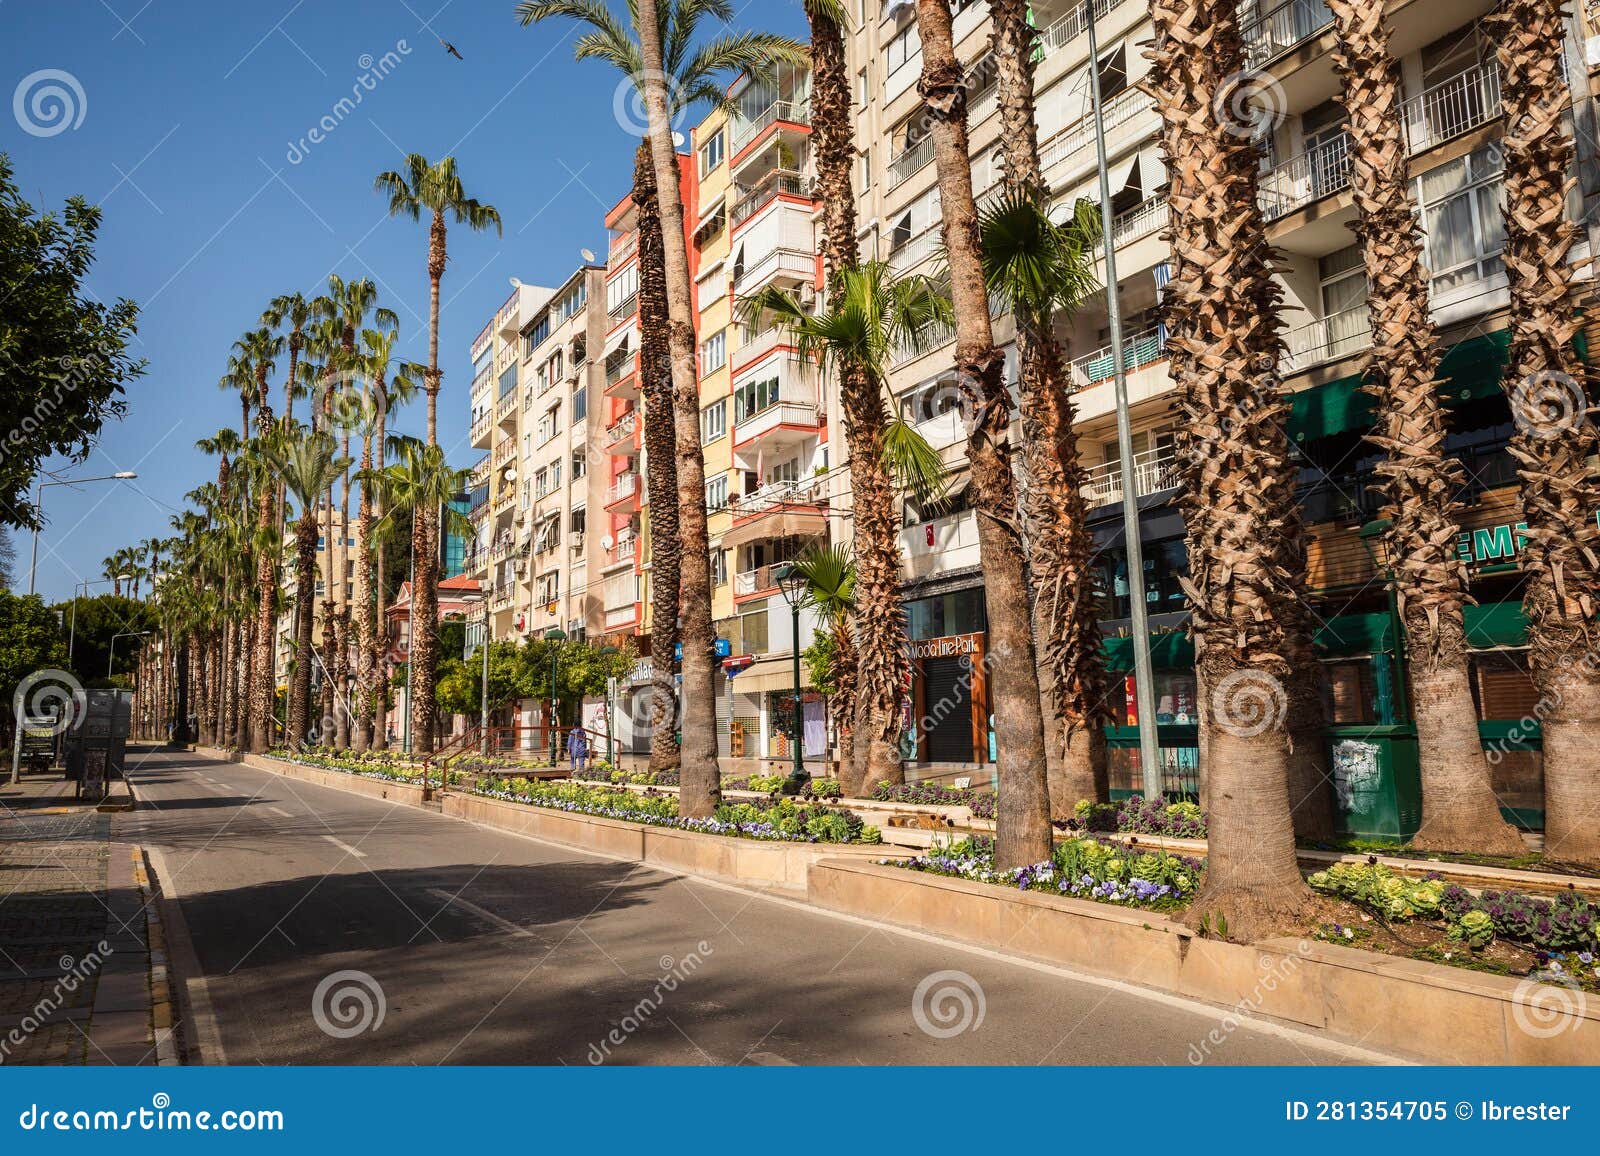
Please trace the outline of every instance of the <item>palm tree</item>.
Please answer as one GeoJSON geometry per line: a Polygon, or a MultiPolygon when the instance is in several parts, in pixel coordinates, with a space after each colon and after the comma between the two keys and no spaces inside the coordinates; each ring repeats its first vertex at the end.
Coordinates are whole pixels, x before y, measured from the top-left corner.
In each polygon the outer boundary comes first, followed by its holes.
{"type": "Polygon", "coordinates": [[[855,590],[857,579],[856,568],[848,550],[841,544],[828,545],[814,544],[805,549],[790,565],[804,582],[804,602],[813,608],[821,624],[827,628],[832,641],[832,655],[827,672],[812,671],[813,683],[824,677],[834,687],[829,706],[835,734],[839,744],[841,769],[851,756],[846,744],[853,720],[859,664],[851,623],[856,609],[855,590]]]}
{"type": "Polygon", "coordinates": [[[288,354],[288,367],[284,385],[285,406],[283,415],[286,422],[293,420],[293,401],[300,392],[300,379],[298,375],[298,361],[304,345],[304,333],[306,326],[319,314],[320,299],[306,299],[299,291],[274,297],[262,315],[262,325],[270,329],[276,329],[288,325],[288,332],[283,337],[288,354]]]}
{"type": "Polygon", "coordinates": [[[339,456],[339,448],[333,437],[324,431],[311,432],[297,426],[287,429],[280,445],[268,448],[264,457],[299,506],[300,513],[296,522],[295,661],[289,695],[288,741],[292,750],[299,750],[307,738],[310,727],[310,699],[318,527],[317,506],[328,485],[350,464],[339,456]]]}
{"type": "Polygon", "coordinates": [[[256,398],[256,388],[254,366],[247,357],[234,353],[229,356],[226,372],[218,381],[218,388],[226,392],[233,392],[238,395],[241,407],[241,421],[238,435],[242,440],[250,437],[250,412],[256,398]]]}
{"type": "MultiPolygon", "coordinates": [[[[372,746],[376,749],[387,749],[389,673],[386,607],[386,539],[373,526],[368,526],[369,540],[375,547],[373,580],[374,626],[369,660],[373,674],[372,696],[374,701],[372,746]]],[[[381,470],[388,465],[387,417],[392,408],[412,402],[422,389],[424,367],[414,362],[391,363],[386,375],[375,363],[371,366],[375,403],[373,442],[375,468],[381,470]]],[[[371,502],[372,518],[379,521],[384,515],[383,495],[378,487],[374,487],[371,502]]],[[[369,344],[366,355],[375,360],[383,352],[385,362],[392,351],[391,343],[387,350],[369,344]]]]}
{"type": "Polygon", "coordinates": [[[728,34],[695,48],[695,32],[703,17],[731,23],[735,11],[728,0],[667,0],[662,4],[629,5],[637,41],[624,24],[597,0],[523,0],[517,11],[524,26],[555,16],[574,18],[591,28],[576,43],[577,56],[604,59],[621,69],[642,95],[648,122],[648,140],[654,168],[668,308],[667,349],[671,367],[677,472],[678,552],[681,591],[682,693],[680,812],[689,817],[709,816],[720,799],[712,674],[714,642],[696,362],[692,288],[685,245],[679,166],[670,135],[673,116],[696,101],[724,102],[714,78],[723,73],[742,70],[759,83],[776,65],[801,63],[804,47],[785,38],[762,33],[728,34]]]}
{"type": "Polygon", "coordinates": [[[1341,79],[1351,158],[1351,182],[1359,215],[1358,233],[1366,271],[1373,340],[1363,372],[1377,400],[1379,434],[1369,438],[1387,454],[1377,471],[1386,477],[1387,549],[1405,630],[1423,790],[1423,818],[1413,845],[1424,848],[1518,854],[1525,848],[1514,830],[1501,819],[1476,724],[1477,717],[1468,668],[1464,619],[1467,573],[1455,547],[1460,531],[1458,495],[1464,474],[1459,462],[1444,453],[1448,424],[1435,385],[1439,362],[1400,109],[1402,86],[1381,7],[1359,0],[1328,0],[1338,38],[1332,61],[1341,79]]]}
{"type": "Polygon", "coordinates": [[[1173,272],[1164,304],[1170,368],[1186,420],[1180,451],[1191,575],[1185,581],[1195,639],[1208,784],[1209,840],[1207,872],[1190,917],[1225,916],[1231,933],[1248,940],[1303,915],[1307,892],[1296,861],[1288,786],[1286,631],[1277,612],[1296,595],[1285,566],[1282,492],[1291,473],[1285,423],[1288,410],[1275,374],[1279,324],[1268,260],[1256,197],[1256,153],[1248,140],[1227,131],[1217,119],[1244,71],[1236,11],[1227,5],[1203,6],[1188,0],[1155,0],[1151,87],[1162,122],[1161,143],[1169,175],[1173,272]]]}
{"type": "Polygon", "coordinates": [[[947,478],[939,456],[906,420],[889,416],[885,398],[889,370],[898,349],[922,350],[949,321],[950,306],[925,277],[892,278],[883,262],[851,265],[830,278],[829,302],[823,313],[811,314],[789,292],[771,286],[743,301],[740,308],[747,324],[758,326],[772,319],[790,335],[802,360],[814,360],[858,393],[853,402],[859,417],[851,450],[854,518],[853,642],[858,661],[853,719],[857,756],[840,767],[846,794],[869,794],[878,784],[904,781],[897,746],[901,701],[910,664],[903,610],[899,598],[899,547],[894,525],[895,484],[925,503],[941,495],[947,478]],[[889,549],[876,523],[887,512],[889,549]],[[870,442],[861,434],[873,429],[870,442]]]}
{"type": "Polygon", "coordinates": [[[1588,462],[1600,446],[1588,374],[1572,344],[1580,323],[1572,305],[1573,277],[1568,257],[1580,228],[1566,216],[1565,199],[1572,180],[1574,144],[1562,122],[1571,99],[1562,69],[1565,22],[1561,6],[1552,0],[1508,0],[1492,18],[1505,112],[1505,266],[1510,288],[1510,348],[1505,380],[1517,429],[1509,451],[1519,463],[1526,544],[1524,608],[1529,621],[1530,663],[1541,697],[1546,815],[1545,854],[1550,859],[1600,866],[1600,665],[1594,657],[1594,621],[1600,602],[1600,538],[1593,513],[1600,504],[1600,486],[1588,462]]]}
{"type": "Polygon", "coordinates": [[[1002,870],[1047,860],[1052,848],[1046,760],[1037,666],[1028,609],[1028,582],[1023,543],[1017,522],[1010,433],[1011,403],[1004,378],[1004,358],[994,344],[969,155],[964,77],[953,48],[949,0],[918,0],[916,12],[924,54],[919,89],[931,126],[943,216],[941,232],[948,263],[956,333],[955,366],[968,416],[968,454],[988,617],[993,712],[998,750],[995,862],[1002,870]]]}
{"type": "Polygon", "coordinates": [[[427,398],[427,443],[437,444],[436,412],[441,380],[438,358],[440,284],[447,262],[447,217],[475,231],[484,231],[492,225],[500,235],[503,231],[498,210],[466,195],[453,155],[434,163],[417,153],[406,156],[404,172],[386,170],[375,179],[375,190],[388,197],[390,215],[420,220],[424,212],[429,214],[429,244],[427,266],[430,288],[428,363],[424,386],[427,398]]]}
{"type": "MultiPolygon", "coordinates": [[[[396,439],[396,462],[368,476],[382,497],[386,512],[378,526],[387,529],[402,512],[410,514],[413,524],[434,524],[442,512],[446,525],[468,533],[471,523],[450,506],[456,495],[470,484],[471,471],[452,469],[438,445],[427,445],[410,438],[396,439]]],[[[425,754],[431,752],[437,713],[433,682],[437,663],[437,615],[432,611],[425,617],[414,586],[412,593],[410,649],[407,658],[410,668],[412,749],[425,754]]],[[[421,549],[432,554],[436,565],[437,542],[430,533],[423,537],[421,549]]],[[[420,554],[412,560],[420,584],[427,555],[420,554]]],[[[419,548],[415,532],[412,548],[419,548]]]]}
{"type": "MultiPolygon", "coordinates": [[[[342,403],[340,365],[344,356],[344,325],[339,315],[340,309],[331,296],[318,298],[318,313],[305,332],[305,353],[315,362],[302,365],[312,401],[311,425],[313,429],[331,430],[349,410],[342,403]]],[[[334,514],[334,487],[331,482],[323,499],[323,527],[325,580],[321,614],[321,640],[319,654],[324,673],[320,683],[319,720],[330,723],[340,706],[329,665],[337,648],[337,622],[343,593],[341,584],[336,584],[334,575],[343,573],[343,555],[348,528],[335,535],[334,514]]]]}

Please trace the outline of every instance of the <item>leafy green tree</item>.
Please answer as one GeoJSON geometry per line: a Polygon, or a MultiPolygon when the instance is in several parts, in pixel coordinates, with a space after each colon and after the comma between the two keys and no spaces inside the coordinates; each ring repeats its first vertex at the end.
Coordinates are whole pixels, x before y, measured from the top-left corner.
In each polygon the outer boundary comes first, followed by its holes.
{"type": "Polygon", "coordinates": [[[105,305],[81,288],[92,264],[101,211],[78,195],[69,199],[61,212],[40,213],[20,195],[9,157],[0,152],[0,431],[0,525],[30,528],[39,523],[29,487],[42,461],[58,453],[81,461],[91,449],[104,422],[123,415],[125,386],[144,372],[146,363],[128,355],[128,344],[136,329],[137,306],[124,298],[105,305]]]}
{"type": "Polygon", "coordinates": [[[65,642],[55,613],[37,596],[19,596],[0,589],[0,691],[3,695],[3,718],[11,719],[15,688],[26,677],[36,671],[63,667],[65,663],[65,642]]]}
{"type": "Polygon", "coordinates": [[[115,677],[111,681],[120,683],[136,668],[140,647],[147,639],[129,636],[117,639],[113,656],[111,641],[114,635],[157,630],[158,621],[155,611],[146,603],[108,593],[99,596],[77,598],[75,616],[71,600],[57,603],[50,607],[53,622],[58,621],[64,663],[69,629],[72,641],[69,669],[84,686],[108,686],[108,669],[115,677]],[[115,667],[107,666],[114,656],[115,667]]]}

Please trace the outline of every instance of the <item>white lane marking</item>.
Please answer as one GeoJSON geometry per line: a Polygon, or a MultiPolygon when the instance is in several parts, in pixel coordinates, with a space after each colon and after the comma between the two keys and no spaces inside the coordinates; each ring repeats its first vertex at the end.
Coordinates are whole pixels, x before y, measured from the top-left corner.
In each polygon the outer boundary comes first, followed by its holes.
{"type": "Polygon", "coordinates": [[[512,935],[524,938],[535,938],[528,930],[470,901],[440,889],[429,889],[428,894],[445,902],[447,906],[452,905],[458,906],[512,935]]]}
{"type": "Polygon", "coordinates": [[[291,813],[281,808],[268,805],[264,809],[280,818],[289,819],[295,818],[291,813]]]}
{"type": "Polygon", "coordinates": [[[325,834],[321,837],[328,841],[349,855],[356,858],[366,858],[366,853],[353,846],[350,845],[330,834],[325,834]]]}
{"type": "Polygon", "coordinates": [[[796,1066],[794,1062],[770,1052],[754,1052],[746,1057],[747,1062],[757,1065],[770,1066],[796,1066]]]}

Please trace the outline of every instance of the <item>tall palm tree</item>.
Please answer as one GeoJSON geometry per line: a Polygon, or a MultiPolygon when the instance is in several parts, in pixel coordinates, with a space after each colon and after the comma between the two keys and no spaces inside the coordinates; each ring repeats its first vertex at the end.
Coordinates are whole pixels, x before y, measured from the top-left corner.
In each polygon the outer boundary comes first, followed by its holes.
{"type": "Polygon", "coordinates": [[[1256,153],[1248,141],[1217,120],[1245,71],[1236,11],[1229,5],[1180,0],[1155,0],[1150,88],[1162,120],[1161,146],[1167,163],[1174,268],[1165,301],[1169,364],[1186,421],[1180,451],[1191,575],[1185,581],[1195,639],[1209,789],[1209,844],[1206,876],[1190,913],[1194,919],[1224,915],[1232,933],[1250,939],[1303,914],[1308,891],[1298,870],[1289,802],[1285,630],[1277,612],[1296,595],[1284,566],[1281,490],[1291,473],[1285,423],[1288,409],[1275,374],[1280,325],[1265,250],[1252,242],[1265,236],[1256,201],[1256,153]]]}
{"type": "MultiPolygon", "coordinates": [[[[387,749],[389,677],[386,594],[386,555],[385,536],[377,533],[376,524],[385,514],[381,488],[374,486],[371,500],[373,523],[368,529],[370,543],[374,545],[373,596],[374,633],[370,641],[373,703],[372,746],[376,749],[387,749]]],[[[381,371],[376,363],[371,366],[375,405],[373,437],[374,469],[383,470],[388,464],[387,416],[396,407],[410,403],[422,390],[424,367],[414,362],[388,363],[387,372],[381,371]]],[[[369,346],[366,354],[375,360],[381,351],[385,356],[392,351],[369,346]]]]}
{"type": "Polygon", "coordinates": [[[287,332],[281,335],[288,353],[288,364],[284,387],[284,418],[286,422],[293,420],[293,402],[301,390],[301,381],[298,374],[299,357],[304,346],[304,330],[319,313],[320,301],[314,298],[309,300],[298,292],[273,297],[262,317],[263,326],[275,330],[287,326],[287,332]]]}
{"type": "MultiPolygon", "coordinates": [[[[256,561],[256,607],[253,646],[249,667],[250,751],[263,753],[271,743],[271,714],[273,698],[274,622],[279,563],[275,545],[279,529],[274,514],[275,484],[257,468],[251,479],[257,510],[256,561]]],[[[256,441],[271,437],[275,431],[268,382],[273,363],[283,350],[283,340],[264,328],[246,333],[233,347],[242,371],[247,362],[256,386],[256,441]]]]}
{"type": "Polygon", "coordinates": [[[870,793],[878,784],[904,781],[896,743],[909,656],[898,586],[900,560],[897,533],[892,550],[885,550],[874,522],[887,512],[892,531],[896,484],[924,503],[941,495],[947,478],[939,456],[907,420],[889,416],[886,381],[897,349],[925,349],[950,319],[950,305],[925,277],[892,278],[883,262],[850,265],[831,278],[829,299],[824,311],[813,315],[785,290],[770,286],[740,303],[745,323],[758,327],[772,320],[790,335],[802,360],[815,361],[855,393],[858,435],[851,448],[855,533],[852,631],[857,663],[852,718],[856,756],[841,765],[842,785],[849,794],[870,793]]]}
{"type": "MultiPolygon", "coordinates": [[[[791,565],[804,582],[804,602],[813,608],[821,625],[827,628],[832,642],[831,664],[825,675],[835,690],[829,704],[835,735],[839,743],[841,769],[851,755],[846,744],[852,724],[859,664],[859,658],[852,632],[852,620],[855,610],[856,567],[849,551],[842,544],[826,545],[815,544],[804,549],[791,565]]],[[[813,682],[819,672],[813,671],[813,682]]]]}
{"type": "MultiPolygon", "coordinates": [[[[671,371],[666,339],[668,320],[665,265],[653,159],[647,142],[642,142],[636,152],[633,192],[637,230],[639,364],[650,532],[650,651],[653,656],[672,655],[679,644],[679,617],[681,606],[681,557],[671,371]]],[[[652,662],[652,692],[650,698],[650,771],[661,773],[680,770],[680,754],[675,726],[677,693],[675,676],[669,661],[652,662]]]]}
{"type": "Polygon", "coordinates": [[[1362,368],[1377,401],[1379,434],[1370,438],[1387,456],[1377,469],[1386,479],[1387,549],[1405,632],[1423,792],[1423,816],[1413,845],[1424,848],[1518,854],[1525,848],[1513,829],[1501,819],[1480,741],[1468,667],[1464,615],[1468,573],[1458,554],[1461,465],[1443,452],[1448,425],[1435,385],[1439,359],[1400,108],[1402,87],[1382,8],[1362,0],[1328,0],[1338,38],[1332,61],[1341,80],[1351,158],[1351,183],[1359,215],[1358,232],[1366,272],[1373,341],[1362,368]]]}
{"type": "Polygon", "coordinates": [[[250,437],[250,413],[256,399],[256,387],[254,365],[250,359],[235,352],[230,354],[225,372],[218,382],[218,388],[225,392],[235,392],[240,400],[241,420],[238,435],[242,440],[250,437]]]}
{"type": "Polygon", "coordinates": [[[917,0],[916,15],[924,51],[919,89],[931,126],[943,217],[940,229],[948,261],[956,337],[954,360],[958,382],[968,413],[968,452],[981,562],[984,571],[993,711],[998,752],[995,860],[1002,870],[1047,860],[1052,848],[1046,758],[1037,667],[1028,608],[1029,585],[1012,471],[1011,402],[1004,376],[1004,358],[994,344],[969,154],[965,78],[954,51],[949,0],[917,0]]]}
{"type": "MultiPolygon", "coordinates": [[[[311,361],[301,367],[308,380],[312,402],[311,425],[313,429],[331,430],[348,410],[342,403],[340,363],[344,355],[344,325],[332,296],[318,298],[318,313],[305,332],[305,354],[311,361]]],[[[330,667],[337,648],[337,623],[343,591],[334,576],[343,572],[343,555],[347,529],[335,534],[334,485],[330,483],[322,502],[325,580],[321,612],[321,639],[318,654],[324,676],[320,681],[319,730],[334,730],[333,720],[340,705],[330,667]]]]}
{"type": "Polygon", "coordinates": [[[1565,213],[1565,199],[1572,182],[1575,146],[1562,121],[1572,98],[1561,70],[1566,18],[1557,0],[1508,0],[1488,22],[1494,34],[1505,110],[1505,266],[1510,288],[1510,348],[1505,380],[1517,429],[1509,450],[1520,465],[1521,497],[1526,528],[1524,608],[1528,618],[1532,673],[1541,692],[1545,788],[1545,854],[1552,859],[1600,866],[1600,665],[1595,658],[1595,617],[1600,604],[1600,536],[1593,513],[1600,504],[1600,485],[1588,463],[1600,446],[1600,434],[1592,418],[1593,389],[1572,344],[1580,322],[1572,305],[1573,273],[1568,257],[1580,229],[1565,213]]]}
{"type": "MultiPolygon", "coordinates": [[[[425,210],[429,215],[429,242],[427,266],[430,288],[428,361],[424,379],[427,412],[426,431],[428,445],[437,445],[437,399],[441,384],[438,353],[440,283],[447,263],[447,216],[477,232],[493,226],[498,234],[503,232],[498,210],[466,195],[454,157],[448,156],[433,164],[420,154],[408,154],[403,172],[389,170],[376,177],[375,189],[389,198],[389,214],[419,220],[425,210]]],[[[412,590],[413,617],[436,619],[438,574],[437,543],[439,530],[428,507],[422,507],[414,523],[412,547],[417,566],[416,582],[412,590]]],[[[432,710],[431,680],[434,674],[435,651],[431,649],[410,655],[414,684],[420,680],[429,684],[427,707],[432,710]]],[[[431,751],[432,731],[417,736],[424,744],[422,753],[431,751]]]]}
{"type": "Polygon", "coordinates": [[[682,638],[682,732],[680,810],[688,817],[709,816],[720,799],[713,683],[714,642],[696,358],[693,294],[684,235],[680,174],[670,126],[675,115],[699,99],[719,104],[724,98],[714,79],[722,73],[744,71],[758,81],[779,64],[799,64],[804,58],[803,45],[765,33],[728,34],[696,47],[695,32],[702,18],[731,23],[735,12],[728,0],[665,0],[660,5],[631,3],[632,31],[598,0],[524,0],[517,9],[524,26],[555,16],[574,18],[590,27],[576,45],[577,56],[604,59],[621,69],[642,95],[655,174],[668,305],[667,351],[671,362],[677,469],[682,638]]]}
{"type": "Polygon", "coordinates": [[[292,750],[299,750],[306,740],[310,729],[310,701],[318,523],[317,505],[331,480],[338,477],[349,463],[340,457],[336,439],[324,431],[312,432],[297,426],[287,428],[280,444],[266,450],[266,460],[298,504],[300,512],[295,524],[296,559],[295,610],[295,661],[288,700],[288,741],[292,750]]]}
{"type": "MultiPolygon", "coordinates": [[[[396,462],[369,476],[382,498],[386,512],[378,527],[385,530],[402,514],[410,514],[413,524],[424,523],[456,528],[458,532],[470,531],[470,521],[449,506],[457,494],[470,484],[471,471],[450,468],[440,447],[405,438],[396,440],[396,462]]],[[[413,587],[411,609],[411,641],[407,659],[410,666],[412,750],[431,753],[438,711],[433,686],[438,647],[436,611],[425,617],[413,587]]],[[[424,550],[434,552],[435,572],[437,543],[430,533],[421,543],[424,550]]],[[[420,583],[426,558],[419,555],[412,561],[420,583]]]]}

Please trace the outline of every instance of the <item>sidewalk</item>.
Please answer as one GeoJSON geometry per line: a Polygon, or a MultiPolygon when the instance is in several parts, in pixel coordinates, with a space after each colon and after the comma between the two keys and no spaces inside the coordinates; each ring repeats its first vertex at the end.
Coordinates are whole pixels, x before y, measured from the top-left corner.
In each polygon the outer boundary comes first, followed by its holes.
{"type": "Polygon", "coordinates": [[[178,1063],[179,1053],[168,991],[165,944],[141,848],[111,840],[112,814],[72,799],[72,786],[55,773],[25,776],[18,786],[0,782],[0,1064],[147,1065],[178,1063]]]}

